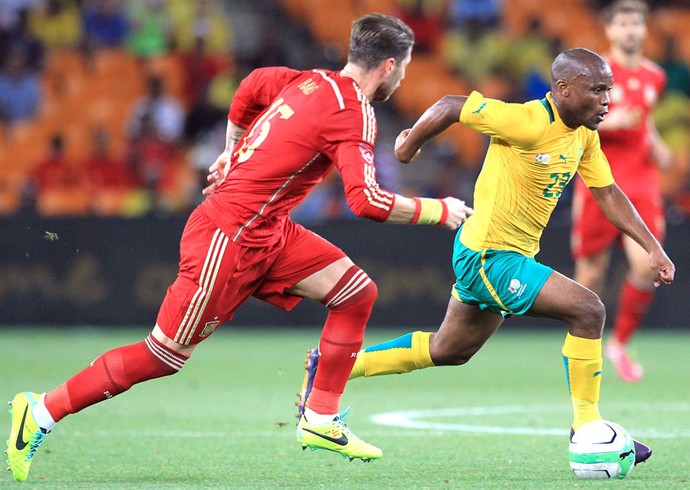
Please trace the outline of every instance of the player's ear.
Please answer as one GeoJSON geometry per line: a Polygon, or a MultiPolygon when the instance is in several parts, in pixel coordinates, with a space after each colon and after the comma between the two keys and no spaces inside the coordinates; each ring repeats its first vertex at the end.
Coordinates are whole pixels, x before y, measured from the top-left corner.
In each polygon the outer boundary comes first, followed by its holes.
{"type": "Polygon", "coordinates": [[[556,81],[555,86],[562,97],[569,97],[569,85],[567,81],[562,79],[560,79],[556,81]]]}
{"type": "Polygon", "coordinates": [[[389,58],[384,61],[384,74],[387,78],[396,68],[397,64],[395,58],[389,58]]]}

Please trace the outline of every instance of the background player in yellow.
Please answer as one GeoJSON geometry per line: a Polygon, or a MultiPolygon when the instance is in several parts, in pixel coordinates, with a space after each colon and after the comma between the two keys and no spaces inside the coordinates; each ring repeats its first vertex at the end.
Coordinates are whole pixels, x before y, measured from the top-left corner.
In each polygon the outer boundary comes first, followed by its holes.
{"type": "MultiPolygon", "coordinates": [[[[647,250],[655,285],[672,283],[675,267],[628,199],[615,183],[605,156],[601,150],[596,130],[608,111],[609,94],[613,81],[609,65],[594,52],[578,47],[558,54],[551,67],[552,90],[544,99],[515,104],[489,99],[476,92],[468,96],[445,96],[426,111],[412,128],[402,132],[396,142],[396,157],[403,162],[411,161],[425,143],[458,121],[490,136],[491,140],[483,166],[475,186],[474,213],[459,230],[454,243],[453,262],[456,278],[445,317],[437,332],[416,332],[361,350],[350,378],[407,372],[432,366],[461,365],[469,361],[509,315],[525,315],[551,318],[565,322],[569,328],[562,351],[574,414],[572,429],[576,430],[587,422],[601,419],[598,406],[602,368],[602,335],[606,308],[595,293],[535,260],[542,232],[565,186],[577,172],[588,187],[609,221],[647,250]]],[[[308,400],[311,380],[318,364],[318,353],[315,348],[309,354],[306,364],[307,372],[298,403],[301,411],[308,400]]],[[[636,464],[651,457],[651,449],[636,441],[636,464]]]]}

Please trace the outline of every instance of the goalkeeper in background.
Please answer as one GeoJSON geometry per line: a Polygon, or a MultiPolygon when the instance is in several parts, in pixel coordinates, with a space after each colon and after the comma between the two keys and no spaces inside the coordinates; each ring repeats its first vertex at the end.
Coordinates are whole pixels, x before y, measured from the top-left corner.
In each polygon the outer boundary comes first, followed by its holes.
{"type": "MultiPolygon", "coordinates": [[[[579,47],[558,54],[551,67],[551,91],[542,99],[516,105],[489,99],[476,92],[468,96],[445,96],[426,111],[411,129],[404,130],[397,138],[395,153],[400,162],[410,162],[425,143],[458,121],[489,136],[491,141],[474,193],[474,213],[459,230],[454,243],[453,262],[456,279],[444,320],[436,333],[418,331],[367,348],[359,353],[350,378],[409,372],[430,367],[466,364],[509,315],[521,315],[552,318],[567,323],[568,330],[562,350],[573,409],[572,431],[591,421],[601,419],[598,406],[602,368],[602,336],[606,308],[595,293],[534,259],[539,250],[540,238],[564,188],[577,172],[609,221],[647,251],[655,285],[672,283],[675,267],[626,196],[615,183],[607,160],[600,147],[597,128],[607,115],[613,78],[609,65],[594,52],[579,47]]],[[[298,403],[301,411],[308,406],[312,379],[318,365],[319,351],[313,348],[307,357],[305,378],[298,403]]],[[[651,457],[651,448],[635,440],[637,464],[651,457]]]]}

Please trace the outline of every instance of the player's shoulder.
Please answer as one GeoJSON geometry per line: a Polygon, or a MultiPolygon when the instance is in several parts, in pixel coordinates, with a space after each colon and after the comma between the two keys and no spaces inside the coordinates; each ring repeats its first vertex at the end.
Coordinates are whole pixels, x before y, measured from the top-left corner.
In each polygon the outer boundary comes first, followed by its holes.
{"type": "Polygon", "coordinates": [[[652,76],[657,77],[661,77],[661,78],[665,77],[665,73],[662,67],[648,58],[643,58],[640,63],[640,70],[645,72],[652,76]]]}
{"type": "Polygon", "coordinates": [[[352,78],[343,76],[337,71],[332,71],[319,69],[315,69],[311,71],[320,78],[319,85],[324,88],[322,96],[333,97],[341,109],[350,108],[356,108],[360,110],[369,105],[369,101],[352,78]]]}

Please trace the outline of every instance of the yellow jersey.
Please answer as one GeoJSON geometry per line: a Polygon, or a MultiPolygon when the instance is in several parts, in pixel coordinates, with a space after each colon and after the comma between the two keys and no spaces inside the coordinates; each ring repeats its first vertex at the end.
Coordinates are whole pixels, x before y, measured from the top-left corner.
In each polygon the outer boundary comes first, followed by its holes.
{"type": "Polygon", "coordinates": [[[463,226],[460,239],[465,246],[476,251],[486,249],[513,250],[530,257],[538,254],[541,235],[566,185],[577,172],[588,187],[603,187],[611,185],[614,181],[608,161],[601,150],[598,133],[582,126],[576,129],[567,127],[559,116],[549,92],[544,99],[519,104],[490,99],[475,91],[470,94],[460,114],[459,122],[492,137],[482,168],[475,185],[474,198],[474,213],[463,226]]]}

